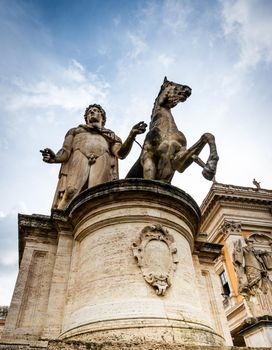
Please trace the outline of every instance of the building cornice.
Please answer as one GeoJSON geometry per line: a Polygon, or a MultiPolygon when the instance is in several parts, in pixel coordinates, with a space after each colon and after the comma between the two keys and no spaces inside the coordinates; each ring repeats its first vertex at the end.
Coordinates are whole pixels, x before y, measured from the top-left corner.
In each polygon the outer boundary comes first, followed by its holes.
{"type": "Polygon", "coordinates": [[[18,214],[18,230],[19,238],[18,236],[19,246],[19,266],[21,261],[26,242],[27,239],[35,237],[36,239],[40,239],[44,242],[52,242],[57,240],[57,236],[52,220],[50,216],[35,214],[32,215],[18,214]]]}
{"type": "Polygon", "coordinates": [[[202,222],[206,221],[210,213],[213,212],[218,203],[222,203],[226,204],[231,203],[232,206],[246,207],[250,206],[256,210],[257,210],[256,206],[264,206],[272,211],[272,190],[254,188],[223,184],[219,183],[213,183],[212,187],[203,201],[200,208],[202,215],[202,222]]]}

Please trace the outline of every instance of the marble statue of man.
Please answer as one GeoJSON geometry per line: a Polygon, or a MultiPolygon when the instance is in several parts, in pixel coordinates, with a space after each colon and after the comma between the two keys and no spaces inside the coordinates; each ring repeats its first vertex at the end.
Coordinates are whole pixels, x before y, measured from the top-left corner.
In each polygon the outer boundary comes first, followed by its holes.
{"type": "Polygon", "coordinates": [[[106,120],[106,113],[100,105],[94,104],[86,108],[84,116],[86,124],[70,129],[66,134],[62,148],[55,154],[51,149],[47,148],[41,151],[44,161],[48,163],[62,163],[59,175],[59,179],[53,203],[53,208],[64,209],[70,202],[73,198],[83,190],[105,182],[118,179],[118,159],[124,159],[129,153],[136,135],[145,132],[147,125],[143,122],[136,124],[131,130],[124,144],[121,140],[115,133],[108,129],[104,128],[106,120]]]}

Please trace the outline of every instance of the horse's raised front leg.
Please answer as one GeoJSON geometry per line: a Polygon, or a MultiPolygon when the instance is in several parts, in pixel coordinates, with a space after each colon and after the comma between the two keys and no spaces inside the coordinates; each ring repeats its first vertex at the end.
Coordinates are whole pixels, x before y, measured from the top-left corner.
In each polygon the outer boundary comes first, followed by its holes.
{"type": "Polygon", "coordinates": [[[209,145],[210,149],[210,154],[206,163],[206,164],[203,169],[202,173],[205,178],[209,180],[211,180],[215,177],[217,165],[219,158],[216,147],[215,139],[213,135],[209,133],[207,133],[202,136],[205,136],[209,145]]]}
{"type": "Polygon", "coordinates": [[[189,166],[195,161],[196,162],[203,167],[202,175],[208,180],[212,180],[215,174],[216,170],[217,163],[219,158],[217,153],[214,136],[209,133],[204,133],[201,137],[195,144],[186,150],[182,150],[177,153],[174,158],[172,162],[173,168],[178,171],[182,173],[189,166]],[[208,143],[210,147],[210,154],[207,162],[205,163],[199,160],[198,156],[204,147],[208,143]]]}
{"type": "Polygon", "coordinates": [[[199,156],[198,155],[206,144],[206,139],[202,136],[194,145],[187,149],[183,148],[175,155],[173,160],[172,161],[172,165],[174,170],[176,170],[181,173],[185,171],[194,161],[195,160],[195,156],[199,156]]]}

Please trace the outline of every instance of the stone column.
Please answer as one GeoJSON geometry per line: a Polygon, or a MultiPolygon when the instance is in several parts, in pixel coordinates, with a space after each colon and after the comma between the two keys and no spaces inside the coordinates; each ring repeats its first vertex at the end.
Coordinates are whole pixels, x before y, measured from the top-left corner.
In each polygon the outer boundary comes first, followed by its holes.
{"type": "Polygon", "coordinates": [[[74,228],[74,240],[62,332],[59,338],[99,341],[150,341],[198,345],[220,345],[225,341],[211,326],[201,304],[192,257],[194,239],[200,220],[200,210],[192,198],[183,191],[162,182],[137,179],[128,179],[100,185],[87,190],[74,199],[65,213],[67,219],[74,228]]]}

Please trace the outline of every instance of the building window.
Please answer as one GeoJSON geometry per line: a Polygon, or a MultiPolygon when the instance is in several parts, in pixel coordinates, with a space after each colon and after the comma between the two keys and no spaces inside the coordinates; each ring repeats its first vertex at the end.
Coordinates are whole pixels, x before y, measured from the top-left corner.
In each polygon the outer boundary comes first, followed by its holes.
{"type": "Polygon", "coordinates": [[[227,280],[226,273],[224,270],[223,272],[219,274],[220,279],[222,286],[223,291],[222,295],[225,297],[229,297],[230,295],[230,291],[229,284],[227,280]]]}

